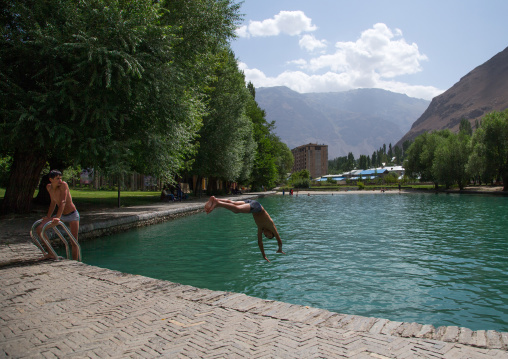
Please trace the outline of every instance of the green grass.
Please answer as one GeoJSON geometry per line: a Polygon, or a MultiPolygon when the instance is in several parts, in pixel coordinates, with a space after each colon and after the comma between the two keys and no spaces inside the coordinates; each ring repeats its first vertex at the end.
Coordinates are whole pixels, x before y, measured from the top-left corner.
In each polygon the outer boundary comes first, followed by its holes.
{"type": "MultiPolygon", "coordinates": [[[[77,207],[117,207],[118,203],[118,191],[111,191],[73,190],[71,189],[71,195],[77,207]]],[[[121,191],[120,198],[121,206],[133,206],[160,202],[160,191],[121,191]]]]}
{"type": "MultiPolygon", "coordinates": [[[[117,191],[111,191],[79,190],[71,189],[71,195],[76,206],[83,209],[92,208],[113,208],[118,206],[118,195],[117,191]]],[[[122,191],[120,198],[121,206],[124,207],[148,204],[160,202],[160,191],[122,191]]],[[[0,199],[3,199],[5,192],[5,188],[0,188],[0,199]]],[[[37,194],[37,191],[35,191],[34,198],[37,194]]]]}

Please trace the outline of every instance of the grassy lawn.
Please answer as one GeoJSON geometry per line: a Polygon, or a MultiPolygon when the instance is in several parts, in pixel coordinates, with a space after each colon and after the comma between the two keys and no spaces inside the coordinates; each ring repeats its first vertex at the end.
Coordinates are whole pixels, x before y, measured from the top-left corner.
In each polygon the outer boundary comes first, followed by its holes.
{"type": "MultiPolygon", "coordinates": [[[[73,200],[77,207],[85,208],[92,207],[101,207],[110,208],[117,207],[118,203],[118,191],[112,191],[74,190],[71,189],[71,193],[73,200]]],[[[160,191],[121,191],[120,198],[121,206],[124,207],[140,205],[160,202],[160,191]]]]}
{"type": "MultiPolygon", "coordinates": [[[[117,191],[105,191],[83,190],[77,190],[71,189],[71,193],[73,201],[80,210],[84,210],[92,208],[115,208],[118,204],[118,195],[117,191]]],[[[160,191],[121,191],[121,206],[124,207],[148,204],[160,202],[160,191]]],[[[0,200],[2,200],[5,194],[5,189],[0,187],[0,200]]],[[[34,195],[35,197],[37,194],[37,190],[34,195]]]]}

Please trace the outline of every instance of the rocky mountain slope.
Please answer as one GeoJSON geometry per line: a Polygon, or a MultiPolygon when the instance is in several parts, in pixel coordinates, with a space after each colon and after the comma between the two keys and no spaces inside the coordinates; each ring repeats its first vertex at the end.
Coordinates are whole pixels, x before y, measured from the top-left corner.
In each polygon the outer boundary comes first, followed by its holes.
{"type": "Polygon", "coordinates": [[[476,120],[480,121],[483,116],[492,111],[501,111],[508,108],[508,47],[483,64],[477,67],[462,78],[457,83],[444,93],[434,98],[427,109],[404,136],[396,144],[401,144],[406,140],[412,140],[423,132],[430,132],[435,130],[448,129],[454,132],[458,132],[459,125],[462,118],[468,119],[474,128],[476,120]]]}
{"type": "Polygon", "coordinates": [[[256,100],[261,108],[265,110],[268,122],[275,120],[276,126],[275,133],[291,148],[309,143],[328,144],[329,159],[344,156],[351,152],[357,157],[361,154],[370,155],[384,144],[393,144],[409,130],[411,125],[425,110],[429,106],[429,101],[413,98],[400,94],[378,89],[361,89],[344,92],[332,93],[315,93],[301,94],[284,87],[256,88],[256,100]]]}

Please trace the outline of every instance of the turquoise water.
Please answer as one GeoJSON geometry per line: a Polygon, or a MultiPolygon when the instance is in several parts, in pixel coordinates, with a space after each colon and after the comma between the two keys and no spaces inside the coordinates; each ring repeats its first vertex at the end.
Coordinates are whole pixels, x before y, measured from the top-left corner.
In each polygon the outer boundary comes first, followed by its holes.
{"type": "Polygon", "coordinates": [[[251,215],[235,214],[219,208],[208,215],[203,213],[93,241],[82,242],[83,262],[93,265],[209,289],[238,292],[257,297],[322,308],[342,313],[435,325],[456,325],[474,329],[508,331],[508,198],[460,195],[428,194],[350,194],[329,196],[269,197],[259,199],[276,223],[284,244],[285,255],[275,253],[277,246],[275,239],[264,239],[266,253],[271,263],[262,260],[257,244],[257,230],[251,215]]]}

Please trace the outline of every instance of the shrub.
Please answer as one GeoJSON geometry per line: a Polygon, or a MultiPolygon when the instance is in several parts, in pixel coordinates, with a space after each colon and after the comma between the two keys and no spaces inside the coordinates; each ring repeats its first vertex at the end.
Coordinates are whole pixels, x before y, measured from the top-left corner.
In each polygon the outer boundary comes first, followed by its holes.
{"type": "Polygon", "coordinates": [[[358,184],[358,189],[361,190],[363,190],[365,188],[365,184],[363,182],[359,181],[358,180],[357,186],[358,184]]]}
{"type": "Polygon", "coordinates": [[[294,188],[310,188],[310,179],[301,178],[294,180],[292,184],[294,188]]]}

